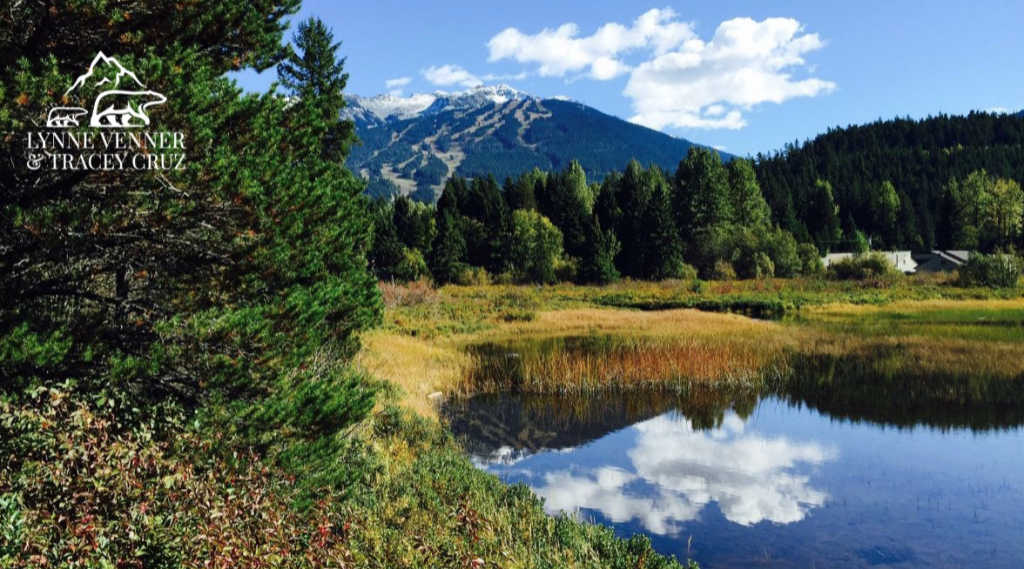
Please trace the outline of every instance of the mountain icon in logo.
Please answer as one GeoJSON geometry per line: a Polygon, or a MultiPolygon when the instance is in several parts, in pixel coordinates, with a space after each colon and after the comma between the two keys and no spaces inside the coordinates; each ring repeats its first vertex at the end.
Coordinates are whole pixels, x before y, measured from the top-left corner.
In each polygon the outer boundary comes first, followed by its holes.
{"type": "MultiPolygon", "coordinates": [[[[146,111],[151,107],[163,104],[167,100],[164,95],[148,89],[133,72],[128,70],[116,59],[99,52],[93,60],[86,73],[78,77],[64,97],[74,96],[86,100],[93,96],[93,107],[89,126],[104,128],[139,128],[151,124],[146,111]]],[[[79,119],[89,112],[82,107],[55,107],[50,110],[46,126],[53,128],[66,128],[79,125],[79,119]]]]}

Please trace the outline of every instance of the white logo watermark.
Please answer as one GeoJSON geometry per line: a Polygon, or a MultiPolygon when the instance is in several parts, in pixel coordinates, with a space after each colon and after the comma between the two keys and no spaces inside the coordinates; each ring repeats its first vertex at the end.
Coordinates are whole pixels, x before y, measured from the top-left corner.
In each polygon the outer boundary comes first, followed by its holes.
{"type": "Polygon", "coordinates": [[[78,77],[64,95],[64,99],[92,100],[91,109],[73,106],[51,107],[46,122],[47,131],[28,133],[27,147],[29,151],[27,164],[30,169],[77,170],[184,170],[185,152],[185,138],[184,133],[140,130],[151,125],[148,109],[167,103],[167,98],[162,94],[147,88],[134,72],[127,69],[115,58],[100,52],[95,56],[86,73],[78,77]],[[94,131],[81,127],[87,116],[90,129],[126,129],[122,131],[94,131]]]}

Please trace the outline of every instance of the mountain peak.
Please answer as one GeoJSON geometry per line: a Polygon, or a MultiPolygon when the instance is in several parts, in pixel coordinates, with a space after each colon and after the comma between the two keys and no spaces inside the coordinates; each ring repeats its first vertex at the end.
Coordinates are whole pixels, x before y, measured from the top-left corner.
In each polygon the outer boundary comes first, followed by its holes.
{"type": "Polygon", "coordinates": [[[347,96],[349,108],[343,111],[343,118],[361,119],[372,122],[374,118],[380,120],[408,120],[424,115],[435,114],[451,110],[465,111],[477,109],[492,104],[500,105],[512,100],[537,98],[504,84],[490,86],[478,85],[463,91],[447,92],[439,90],[429,94],[421,93],[404,96],[389,94],[380,94],[369,97],[355,95],[347,96]]]}

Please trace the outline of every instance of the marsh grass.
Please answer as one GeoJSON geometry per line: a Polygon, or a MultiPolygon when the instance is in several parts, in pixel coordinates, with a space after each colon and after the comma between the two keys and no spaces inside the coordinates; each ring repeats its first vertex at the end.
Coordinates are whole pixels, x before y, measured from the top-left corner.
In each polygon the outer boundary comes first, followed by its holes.
{"type": "Polygon", "coordinates": [[[385,381],[396,388],[396,400],[422,417],[436,417],[436,408],[431,396],[440,392],[449,392],[464,374],[470,362],[468,354],[448,341],[435,341],[379,330],[365,335],[363,339],[363,348],[357,356],[356,364],[368,373],[385,381]]]}
{"type": "Polygon", "coordinates": [[[890,290],[864,290],[851,283],[816,280],[712,282],[696,293],[685,283],[624,283],[602,288],[565,285],[553,287],[502,286],[441,288],[422,302],[395,306],[387,311],[388,328],[368,335],[359,362],[368,370],[399,386],[403,402],[425,416],[436,417],[436,393],[460,397],[511,390],[527,393],[581,394],[602,391],[679,391],[692,384],[722,384],[751,387],[787,374],[793,358],[807,356],[857,358],[883,374],[922,378],[940,374],[1010,379],[1024,375],[1024,302],[1018,292],[963,289],[949,286],[942,277],[903,279],[890,290]],[[681,302],[709,303],[736,308],[756,303],[801,306],[793,315],[779,321],[765,321],[734,314],[687,309],[633,310],[614,307],[619,304],[652,307],[681,302]],[[602,337],[612,337],[588,346],[573,338],[602,337]]]}
{"type": "Polygon", "coordinates": [[[762,390],[794,375],[796,369],[815,374],[805,363],[814,359],[837,362],[865,378],[875,378],[879,391],[906,399],[920,393],[923,404],[950,405],[961,412],[975,402],[989,403],[1008,400],[1024,389],[1024,301],[1014,300],[936,301],[902,301],[883,306],[832,305],[806,312],[799,320],[783,323],[762,322],[734,315],[712,314],[684,310],[653,312],[589,309],[570,309],[540,313],[536,321],[481,335],[481,343],[468,347],[468,366],[451,392],[458,395],[511,392],[543,394],[579,395],[603,392],[680,392],[696,385],[762,390]],[[952,402],[942,399],[948,393],[952,402]]]}
{"type": "Polygon", "coordinates": [[[734,386],[757,386],[774,355],[757,349],[750,343],[726,343],[710,339],[675,339],[605,335],[601,336],[552,338],[544,340],[506,344],[487,344],[470,348],[472,364],[458,391],[462,393],[479,392],[489,393],[508,392],[582,394],[603,391],[681,391],[693,384],[710,384],[734,386]]]}
{"type": "Polygon", "coordinates": [[[809,309],[793,321],[812,325],[816,328],[862,336],[914,336],[975,341],[1018,343],[1024,342],[1024,299],[1002,300],[935,300],[914,302],[900,301],[882,306],[832,304],[809,309]]]}
{"type": "MultiPolygon", "coordinates": [[[[882,289],[867,287],[855,281],[834,281],[818,278],[749,280],[745,281],[707,281],[696,287],[689,281],[644,282],[627,280],[603,287],[562,284],[551,286],[490,285],[486,286],[446,286],[431,293],[419,292],[432,300],[422,303],[394,302],[386,313],[386,328],[396,333],[429,338],[444,338],[495,330],[510,322],[527,322],[540,317],[543,313],[577,309],[614,308],[654,311],[689,308],[707,312],[734,313],[773,319],[802,313],[816,307],[834,305],[881,307],[901,302],[934,301],[1021,300],[1024,288],[996,289],[959,287],[952,285],[947,275],[919,275],[900,279],[890,288],[882,289]]],[[[401,291],[402,285],[385,285],[394,288],[388,295],[404,298],[417,296],[411,291],[401,291]]]]}

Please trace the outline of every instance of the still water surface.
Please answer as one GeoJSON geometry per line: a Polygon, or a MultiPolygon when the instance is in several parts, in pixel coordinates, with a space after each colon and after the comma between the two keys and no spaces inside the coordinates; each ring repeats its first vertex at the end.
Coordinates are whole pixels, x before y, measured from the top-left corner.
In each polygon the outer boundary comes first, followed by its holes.
{"type": "Polygon", "coordinates": [[[851,419],[827,414],[789,394],[735,397],[621,395],[569,400],[550,396],[482,396],[449,404],[444,414],[476,465],[508,481],[525,483],[541,496],[549,513],[574,512],[583,518],[611,526],[620,537],[646,533],[660,552],[695,559],[706,569],[743,567],[844,568],[878,567],[913,568],[978,567],[1016,569],[1024,568],[1024,430],[996,417],[992,425],[950,426],[851,419]]]}

